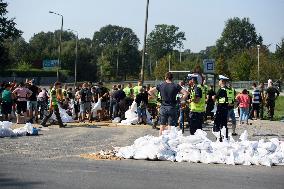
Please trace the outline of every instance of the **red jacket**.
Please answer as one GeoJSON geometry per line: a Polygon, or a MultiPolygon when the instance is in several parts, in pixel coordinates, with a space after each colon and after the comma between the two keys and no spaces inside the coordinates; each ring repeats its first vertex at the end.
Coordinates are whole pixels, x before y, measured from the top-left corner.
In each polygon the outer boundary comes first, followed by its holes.
{"type": "Polygon", "coordinates": [[[237,99],[239,103],[239,107],[242,108],[249,108],[250,104],[250,98],[248,94],[243,94],[241,93],[237,95],[236,99],[237,99]]]}

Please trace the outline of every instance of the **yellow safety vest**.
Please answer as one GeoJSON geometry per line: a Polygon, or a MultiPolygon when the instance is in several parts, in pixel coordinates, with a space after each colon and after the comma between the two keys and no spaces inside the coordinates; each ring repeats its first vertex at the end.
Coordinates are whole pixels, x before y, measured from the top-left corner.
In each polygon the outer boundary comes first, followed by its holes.
{"type": "MultiPolygon", "coordinates": [[[[200,99],[198,103],[195,103],[194,101],[196,97],[195,94],[194,87],[191,91],[191,100],[192,100],[190,104],[190,108],[192,112],[204,112],[205,108],[205,104],[204,89],[201,88],[202,93],[202,97],[200,99]]],[[[199,86],[196,87],[200,88],[199,86]]]]}
{"type": "Polygon", "coordinates": [[[143,87],[141,86],[136,86],[133,88],[134,96],[137,96],[139,94],[139,90],[143,87]]]}
{"type": "Polygon", "coordinates": [[[205,90],[207,90],[205,86],[204,85],[200,85],[200,84],[196,87],[199,87],[202,91],[202,98],[199,100],[201,101],[204,108],[203,111],[204,113],[206,110],[206,101],[207,91],[205,90]]]}
{"type": "Polygon", "coordinates": [[[124,93],[125,91],[126,97],[130,97],[131,95],[131,89],[128,87],[127,87],[123,89],[124,93]]]}
{"type": "MultiPolygon", "coordinates": [[[[228,103],[225,97],[221,97],[223,98],[218,98],[217,101],[218,104],[223,104],[228,103]]],[[[221,88],[221,89],[226,91],[227,93],[226,88],[221,88]]]]}
{"type": "Polygon", "coordinates": [[[229,104],[233,104],[235,99],[235,93],[233,88],[228,88],[226,89],[228,101],[229,104]]]}

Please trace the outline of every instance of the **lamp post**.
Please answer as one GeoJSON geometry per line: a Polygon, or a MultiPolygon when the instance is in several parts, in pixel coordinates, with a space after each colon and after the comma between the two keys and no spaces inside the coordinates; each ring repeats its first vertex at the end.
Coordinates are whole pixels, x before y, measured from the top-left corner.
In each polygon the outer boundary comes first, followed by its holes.
{"type": "Polygon", "coordinates": [[[258,75],[257,77],[258,81],[258,85],[260,82],[260,64],[259,55],[260,45],[257,45],[258,53],[258,75]]]}
{"type": "Polygon", "coordinates": [[[144,38],[144,43],[142,53],[142,58],[141,73],[141,81],[143,85],[144,82],[144,72],[145,60],[146,44],[147,31],[148,17],[149,1],[150,0],[147,0],[146,7],[146,14],[145,23],[144,38]]]}
{"type": "Polygon", "coordinates": [[[52,11],[49,11],[49,13],[54,14],[60,16],[61,16],[61,26],[59,44],[59,55],[57,69],[57,79],[59,82],[59,68],[61,65],[61,55],[62,39],[63,23],[63,15],[60,14],[52,11]]]}
{"type": "Polygon", "coordinates": [[[76,33],[76,38],[75,53],[75,59],[74,74],[74,84],[76,88],[77,82],[77,69],[78,55],[78,32],[74,30],[68,29],[68,31],[71,31],[76,33]]]}

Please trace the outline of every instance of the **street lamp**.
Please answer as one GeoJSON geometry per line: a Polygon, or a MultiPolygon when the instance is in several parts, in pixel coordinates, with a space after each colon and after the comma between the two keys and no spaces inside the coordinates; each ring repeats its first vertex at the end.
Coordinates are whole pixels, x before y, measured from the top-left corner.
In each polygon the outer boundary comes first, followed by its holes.
{"type": "Polygon", "coordinates": [[[63,15],[60,14],[52,11],[49,11],[49,13],[54,14],[60,16],[61,16],[61,24],[60,37],[59,52],[58,64],[57,69],[57,79],[59,82],[59,68],[61,65],[61,55],[62,39],[63,23],[63,15]]]}
{"type": "Polygon", "coordinates": [[[148,15],[149,4],[149,0],[147,0],[146,7],[146,14],[145,23],[144,38],[144,43],[142,53],[142,59],[141,74],[141,81],[143,85],[144,82],[144,70],[145,60],[146,44],[147,31],[148,15]]]}
{"type": "Polygon", "coordinates": [[[78,32],[74,30],[68,29],[68,31],[75,32],[76,34],[76,38],[75,53],[75,61],[74,76],[74,85],[76,88],[77,82],[77,69],[78,55],[78,32]]]}
{"type": "Polygon", "coordinates": [[[259,74],[260,70],[260,66],[259,55],[260,45],[257,45],[258,53],[258,78],[257,76],[258,80],[258,83],[260,83],[260,72],[259,74]]]}

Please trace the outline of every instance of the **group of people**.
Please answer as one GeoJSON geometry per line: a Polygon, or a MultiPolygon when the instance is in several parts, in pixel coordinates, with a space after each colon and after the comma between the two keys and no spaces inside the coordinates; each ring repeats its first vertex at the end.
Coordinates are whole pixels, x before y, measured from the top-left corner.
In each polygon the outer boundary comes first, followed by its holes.
{"type": "Polygon", "coordinates": [[[254,119],[263,118],[264,104],[268,108],[268,119],[272,120],[274,115],[275,99],[279,96],[279,92],[273,85],[272,80],[268,80],[268,86],[264,93],[264,86],[262,83],[258,88],[255,82],[252,87],[253,89],[251,96],[247,89],[243,89],[238,95],[228,78],[222,75],[219,75],[219,88],[216,94],[214,91],[212,85],[208,87],[205,81],[200,73],[189,74],[185,82],[183,81],[178,84],[173,84],[173,76],[170,72],[165,75],[165,81],[156,87],[152,88],[149,92],[150,96],[155,97],[160,93],[161,105],[159,112],[161,128],[160,129],[160,134],[170,126],[175,126],[179,125],[181,129],[185,127],[184,122],[187,118],[190,134],[194,134],[197,129],[202,129],[202,125],[209,116],[213,122],[213,131],[218,139],[222,142],[223,138],[220,132],[222,128],[226,128],[226,134],[225,138],[228,138],[228,129],[227,125],[230,118],[231,119],[232,125],[232,135],[236,137],[236,120],[235,109],[238,108],[239,116],[239,125],[245,124],[249,124],[248,120],[249,118],[254,119]]]}
{"type": "Polygon", "coordinates": [[[153,128],[160,124],[160,134],[170,126],[178,126],[182,129],[189,126],[190,134],[194,134],[197,129],[202,129],[202,124],[209,118],[214,123],[213,132],[219,132],[224,126],[227,130],[226,139],[228,136],[227,124],[230,117],[232,124],[232,134],[237,136],[236,129],[236,118],[234,110],[238,107],[240,117],[239,124],[248,124],[248,118],[256,119],[263,116],[263,106],[266,105],[268,109],[270,119],[273,120],[275,101],[280,92],[274,88],[270,79],[265,94],[263,84],[258,87],[255,82],[253,85],[253,91],[250,96],[247,89],[243,89],[238,95],[226,76],[219,75],[219,88],[216,94],[214,90],[213,85],[207,86],[204,77],[199,73],[189,74],[187,78],[178,84],[173,83],[173,74],[169,72],[165,74],[165,81],[157,86],[144,86],[140,80],[135,87],[130,82],[125,86],[121,84],[113,85],[110,90],[100,82],[94,84],[90,82],[86,82],[75,88],[64,86],[58,81],[48,90],[39,87],[34,84],[34,80],[18,83],[14,82],[8,83],[2,83],[0,91],[1,95],[1,112],[4,120],[11,120],[13,114],[16,113],[16,123],[26,122],[37,122],[46,127],[48,120],[54,113],[60,127],[65,127],[61,119],[60,112],[60,108],[65,109],[68,114],[75,120],[81,122],[90,121],[113,120],[118,117],[122,120],[125,119],[125,113],[135,100],[137,106],[138,124],[147,124],[147,110],[151,116],[153,128]],[[94,117],[92,110],[94,104],[100,102],[100,106],[94,117]]]}

